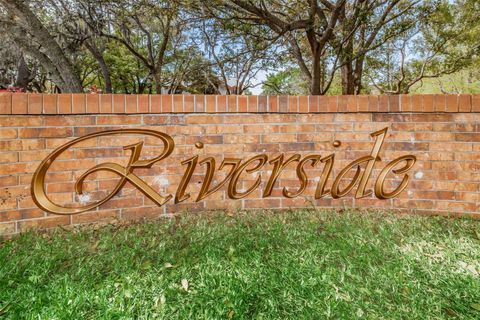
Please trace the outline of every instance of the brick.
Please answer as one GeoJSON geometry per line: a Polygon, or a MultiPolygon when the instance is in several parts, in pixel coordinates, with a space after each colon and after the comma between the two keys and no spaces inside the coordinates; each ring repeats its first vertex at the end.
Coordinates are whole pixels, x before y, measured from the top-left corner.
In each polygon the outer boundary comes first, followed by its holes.
{"type": "Polygon", "coordinates": [[[152,94],[154,95],[150,95],[150,108],[151,106],[150,112],[153,113],[160,113],[162,109],[161,110],[162,106],[161,96],[157,94],[152,94]]]}
{"type": "MultiPolygon", "coordinates": [[[[11,96],[12,100],[12,114],[24,114],[22,115],[28,114],[28,94],[18,93],[11,96]]],[[[3,113],[1,112],[0,112],[1,115],[3,113]]]]}
{"type": "Polygon", "coordinates": [[[99,113],[112,113],[113,111],[113,99],[112,94],[100,94],[99,97],[99,113]]]}
{"type": "Polygon", "coordinates": [[[95,117],[93,116],[78,116],[66,115],[62,115],[60,116],[53,116],[45,117],[44,122],[44,126],[74,126],[87,125],[91,125],[95,124],[95,117]]]}
{"type": "Polygon", "coordinates": [[[411,121],[416,122],[452,122],[453,120],[453,115],[451,114],[412,114],[411,119],[411,121]]]}
{"type": "Polygon", "coordinates": [[[338,101],[337,103],[338,107],[338,112],[347,112],[348,110],[348,96],[339,96],[337,97],[338,101]]]}
{"type": "Polygon", "coordinates": [[[32,229],[46,229],[70,224],[70,216],[57,216],[53,217],[28,220],[18,221],[18,227],[21,232],[26,231],[32,229]]]}
{"type": "Polygon", "coordinates": [[[357,97],[354,95],[350,95],[348,96],[347,97],[347,111],[350,112],[356,112],[358,111],[357,106],[357,97]]]}
{"type": "Polygon", "coordinates": [[[110,221],[113,219],[118,219],[120,216],[120,210],[113,209],[115,210],[104,210],[91,212],[87,212],[79,214],[73,215],[72,218],[72,224],[80,224],[105,221],[105,220],[110,221]]]}
{"type": "Polygon", "coordinates": [[[29,93],[28,96],[28,114],[42,114],[43,110],[43,94],[29,93]]]}
{"type": "MultiPolygon", "coordinates": [[[[445,112],[446,110],[446,108],[447,96],[442,94],[438,94],[434,95],[434,106],[433,111],[438,112],[445,112]]],[[[455,97],[455,104],[456,102],[456,95],[455,97]]]]}
{"type": "Polygon", "coordinates": [[[72,112],[72,94],[59,94],[58,96],[57,103],[58,113],[61,114],[71,114],[72,112]]]}
{"type": "MultiPolygon", "coordinates": [[[[168,116],[160,114],[157,115],[145,115],[143,119],[144,119],[144,123],[147,125],[160,125],[171,124],[170,120],[172,119],[168,116]]],[[[134,122],[135,124],[138,120],[140,124],[141,118],[136,118],[138,119],[132,119],[129,121],[136,121],[134,122]]]]}
{"type": "Polygon", "coordinates": [[[237,100],[238,112],[242,113],[246,113],[248,110],[248,97],[246,96],[237,96],[237,100]]]}
{"type": "Polygon", "coordinates": [[[222,123],[224,118],[220,115],[196,115],[192,116],[189,116],[186,120],[186,124],[215,124],[222,123]]]}
{"type": "Polygon", "coordinates": [[[100,109],[99,107],[100,105],[100,96],[97,94],[89,94],[87,95],[86,96],[86,113],[89,114],[94,114],[99,113],[100,109]]]}
{"type": "Polygon", "coordinates": [[[357,104],[358,112],[368,112],[369,110],[369,97],[367,96],[359,95],[361,96],[357,96],[357,104]]]}
{"type": "Polygon", "coordinates": [[[217,97],[216,95],[217,101],[216,100],[217,106],[217,111],[220,112],[226,112],[227,110],[227,96],[223,95],[218,95],[217,97]]]}
{"type": "Polygon", "coordinates": [[[400,95],[399,100],[400,104],[399,111],[406,112],[412,111],[411,98],[413,98],[409,95],[402,94],[404,95],[400,95]]]}
{"type": "Polygon", "coordinates": [[[258,112],[258,101],[257,96],[248,96],[248,112],[254,112],[254,113],[258,112]]]}
{"type": "Polygon", "coordinates": [[[12,94],[10,93],[0,93],[0,115],[5,114],[12,114],[12,94]]]}
{"type": "Polygon", "coordinates": [[[185,112],[184,103],[184,95],[173,95],[173,112],[176,113],[181,113],[185,112]]]}
{"type": "Polygon", "coordinates": [[[7,187],[16,186],[18,185],[18,177],[14,175],[11,175],[7,176],[1,176],[0,179],[0,184],[3,188],[7,187]]]}
{"type": "Polygon", "coordinates": [[[284,113],[289,111],[289,107],[288,106],[289,102],[289,98],[286,96],[279,96],[278,99],[278,111],[284,113]]]}
{"type": "Polygon", "coordinates": [[[137,113],[138,111],[138,95],[125,95],[125,112],[130,114],[133,113],[137,113]]]}
{"type": "Polygon", "coordinates": [[[203,99],[203,96],[185,95],[184,98],[184,104],[185,112],[203,112],[205,111],[205,107],[203,99]]]}
{"type": "Polygon", "coordinates": [[[72,136],[73,129],[68,127],[60,128],[48,128],[20,128],[18,133],[19,137],[24,139],[37,138],[48,138],[53,137],[57,138],[62,137],[68,137],[72,136]]]}
{"type": "Polygon", "coordinates": [[[471,112],[472,110],[472,96],[468,94],[460,94],[458,98],[458,102],[459,112],[471,112]]]}
{"type": "Polygon", "coordinates": [[[75,114],[85,114],[86,112],[86,95],[84,94],[72,94],[72,113],[75,114]]]}
{"type": "Polygon", "coordinates": [[[416,112],[422,112],[423,110],[423,96],[421,95],[414,95],[410,96],[411,100],[410,99],[411,105],[411,111],[416,112]]]}
{"type": "Polygon", "coordinates": [[[169,113],[173,112],[173,96],[171,95],[162,95],[161,97],[162,109],[162,113],[169,113]]]}
{"type": "Polygon", "coordinates": [[[475,94],[471,96],[472,108],[472,112],[480,112],[480,94],[475,94]]]}
{"type": "Polygon", "coordinates": [[[16,231],[15,222],[11,222],[9,223],[0,223],[0,235],[7,235],[16,233],[16,231]]]}
{"type": "Polygon", "coordinates": [[[309,100],[310,100],[308,96],[301,96],[299,97],[298,98],[298,112],[303,113],[308,113],[309,111],[309,100]]]}
{"type": "Polygon", "coordinates": [[[212,95],[206,95],[201,98],[203,98],[196,106],[196,111],[198,112],[202,112],[215,113],[217,108],[216,103],[216,96],[212,95]]]}
{"type": "Polygon", "coordinates": [[[318,96],[308,96],[308,102],[309,108],[308,112],[315,113],[319,112],[320,110],[319,104],[320,96],[316,95],[318,96]]]}
{"type": "Polygon", "coordinates": [[[149,113],[150,111],[150,96],[147,94],[140,94],[142,95],[138,95],[138,102],[137,111],[140,113],[149,113]]]}
{"type": "Polygon", "coordinates": [[[227,111],[230,112],[238,112],[238,108],[237,97],[236,95],[228,95],[227,104],[227,111]]]}
{"type": "Polygon", "coordinates": [[[328,107],[327,111],[330,112],[337,112],[338,110],[338,96],[329,96],[331,97],[326,97],[328,100],[328,107]]]}
{"type": "Polygon", "coordinates": [[[185,96],[185,112],[205,112],[206,110],[206,97],[203,95],[198,95],[192,96],[185,96]],[[195,100],[195,105],[194,103],[195,100]]]}
{"type": "Polygon", "coordinates": [[[389,96],[385,95],[381,95],[383,96],[379,96],[378,111],[381,112],[388,112],[390,111],[389,102],[389,96]]]}
{"type": "Polygon", "coordinates": [[[456,133],[455,135],[455,139],[456,141],[473,142],[480,142],[480,134],[476,133],[456,133]]]}
{"type": "Polygon", "coordinates": [[[434,112],[435,110],[435,95],[423,95],[423,111],[426,112],[434,112]]]}
{"type": "Polygon", "coordinates": [[[224,136],[222,135],[212,135],[206,136],[208,135],[203,135],[201,136],[188,136],[186,140],[187,145],[188,144],[194,144],[197,142],[202,142],[205,144],[222,144],[224,140],[224,136]]]}
{"type": "Polygon", "coordinates": [[[369,102],[369,106],[368,111],[373,112],[378,112],[379,110],[379,100],[378,96],[372,96],[372,95],[368,97],[369,102]]]}
{"type": "Polygon", "coordinates": [[[17,138],[17,129],[13,128],[1,128],[0,126],[0,139],[4,140],[5,139],[13,139],[17,138]]]}
{"type": "Polygon", "coordinates": [[[118,113],[118,114],[122,113],[126,113],[125,112],[126,95],[120,94],[117,94],[113,95],[113,113],[118,113]]]}
{"type": "Polygon", "coordinates": [[[390,95],[389,97],[388,95],[389,104],[389,108],[390,112],[399,112],[400,110],[400,106],[399,95],[390,95]]]}
{"type": "MultiPolygon", "coordinates": [[[[279,110],[279,101],[278,96],[270,96],[269,99],[269,112],[278,112],[279,110]]],[[[480,110],[480,105],[479,108],[480,110]]]]}
{"type": "Polygon", "coordinates": [[[46,114],[56,114],[57,112],[57,101],[58,99],[56,94],[46,94],[44,95],[43,96],[43,113],[46,114]]]}
{"type": "Polygon", "coordinates": [[[458,96],[456,95],[450,94],[452,95],[446,95],[446,111],[449,112],[458,112],[458,96]]]}
{"type": "Polygon", "coordinates": [[[298,110],[299,106],[298,104],[299,100],[297,96],[289,96],[288,99],[288,112],[297,113],[299,109],[298,110]]]}
{"type": "Polygon", "coordinates": [[[149,219],[154,219],[164,214],[164,213],[163,209],[159,209],[158,207],[153,207],[149,208],[131,208],[123,210],[122,211],[121,215],[122,219],[130,220],[149,219]]]}
{"type": "Polygon", "coordinates": [[[266,96],[259,96],[258,99],[258,112],[267,112],[268,110],[268,97],[266,96]]]}
{"type": "Polygon", "coordinates": [[[18,161],[18,153],[16,152],[0,152],[0,163],[14,163],[18,161]]]}

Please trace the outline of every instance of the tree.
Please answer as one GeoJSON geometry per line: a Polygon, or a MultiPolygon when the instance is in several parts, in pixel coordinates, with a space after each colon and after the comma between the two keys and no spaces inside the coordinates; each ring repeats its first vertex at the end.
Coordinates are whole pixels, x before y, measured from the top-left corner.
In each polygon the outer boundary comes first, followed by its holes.
{"type": "Polygon", "coordinates": [[[230,19],[229,15],[226,15],[200,2],[200,6],[193,10],[193,17],[198,21],[196,31],[198,35],[196,43],[198,47],[203,48],[204,54],[206,58],[212,67],[213,71],[222,80],[218,84],[217,91],[220,92],[222,86],[224,91],[227,95],[234,94],[243,94],[254,86],[254,81],[260,72],[265,72],[274,65],[278,56],[276,51],[277,47],[270,42],[249,36],[247,31],[248,27],[240,22],[235,20],[230,19]]]}
{"type": "MultiPolygon", "coordinates": [[[[324,60],[329,42],[333,37],[335,28],[342,12],[345,8],[346,0],[338,0],[331,2],[324,0],[319,3],[315,1],[305,0],[292,3],[287,0],[265,3],[264,1],[224,0],[222,8],[225,15],[231,14],[231,18],[253,26],[268,27],[269,32],[264,39],[269,40],[280,39],[288,48],[290,53],[297,62],[303,74],[310,82],[310,94],[323,94],[327,91],[333,77],[333,72],[326,76],[324,60]]],[[[265,28],[259,28],[260,31],[265,31],[265,28]]],[[[254,36],[259,38],[259,32],[254,36]]]]}
{"type": "Polygon", "coordinates": [[[182,27],[186,24],[180,19],[179,12],[180,8],[175,1],[155,1],[151,0],[131,1],[118,1],[102,0],[94,4],[102,7],[109,19],[108,24],[102,24],[96,23],[99,19],[97,11],[89,11],[89,19],[85,20],[96,33],[106,38],[113,40],[127,48],[130,53],[148,69],[149,75],[153,78],[155,85],[155,91],[160,94],[163,84],[162,73],[168,58],[168,51],[172,46],[172,39],[178,37],[182,31],[182,27]]]}
{"type": "Polygon", "coordinates": [[[401,36],[391,40],[382,48],[378,50],[369,58],[368,65],[369,69],[368,76],[372,85],[382,93],[392,94],[409,93],[413,87],[425,79],[438,78],[444,75],[454,73],[472,65],[478,45],[472,40],[475,36],[472,32],[475,22],[467,18],[464,12],[456,5],[448,1],[427,3],[416,14],[417,23],[415,27],[405,32],[401,36]]]}
{"type": "Polygon", "coordinates": [[[67,56],[61,46],[49,32],[40,19],[32,12],[28,1],[22,0],[0,0],[0,5],[6,10],[7,14],[3,16],[0,23],[3,29],[8,31],[8,34],[17,45],[25,52],[35,57],[48,72],[51,75],[52,79],[63,92],[81,92],[83,89],[79,78],[72,63],[67,56]]]}
{"type": "MultiPolygon", "coordinates": [[[[93,14],[97,20],[95,24],[101,24],[106,22],[105,13],[101,6],[89,0],[70,1],[68,0],[47,0],[47,3],[54,13],[57,20],[61,22],[52,26],[61,37],[70,44],[75,47],[75,51],[84,56],[83,48],[87,50],[96,62],[98,69],[94,71],[102,76],[102,86],[107,94],[112,92],[111,74],[110,68],[105,60],[105,52],[108,42],[101,38],[86,22],[93,14]]],[[[89,84],[83,83],[84,86],[89,84]]]]}
{"type": "Polygon", "coordinates": [[[325,94],[329,89],[337,71],[341,70],[343,94],[357,94],[361,92],[365,58],[370,52],[407,28],[411,27],[412,23],[406,25],[396,24],[397,20],[414,9],[416,2],[412,1],[388,0],[381,1],[375,0],[364,0],[358,1],[338,0],[334,1],[324,0],[277,1],[273,2],[237,0],[224,0],[223,7],[225,12],[233,12],[230,17],[247,25],[268,27],[270,33],[265,33],[263,29],[252,36],[258,38],[262,32],[268,39],[279,39],[281,43],[287,46],[290,53],[300,68],[304,77],[309,81],[311,94],[325,94]]]}
{"type": "Polygon", "coordinates": [[[338,55],[339,67],[341,71],[342,89],[342,94],[359,94],[363,88],[362,83],[365,61],[374,49],[383,47],[383,45],[392,39],[395,39],[407,30],[412,29],[416,23],[415,16],[413,13],[417,11],[417,0],[412,1],[388,0],[384,1],[372,0],[364,0],[362,1],[348,1],[342,10],[339,19],[339,32],[336,32],[331,42],[336,55],[338,55]]]}
{"type": "Polygon", "coordinates": [[[262,86],[263,94],[268,95],[304,95],[308,94],[308,84],[302,77],[301,70],[297,67],[290,67],[284,70],[274,73],[268,74],[266,80],[262,86]]]}

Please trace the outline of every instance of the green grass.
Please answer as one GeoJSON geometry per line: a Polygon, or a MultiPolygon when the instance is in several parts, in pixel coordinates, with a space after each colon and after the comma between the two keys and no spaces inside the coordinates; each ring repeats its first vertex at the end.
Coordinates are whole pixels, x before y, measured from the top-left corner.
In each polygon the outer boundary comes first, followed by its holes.
{"type": "Polygon", "coordinates": [[[246,212],[229,216],[222,214],[185,214],[178,218],[125,226],[110,226],[70,231],[58,230],[44,234],[26,234],[0,245],[0,311],[5,319],[326,319],[480,319],[480,223],[474,220],[403,216],[380,213],[316,211],[299,210],[290,212],[246,212]]]}

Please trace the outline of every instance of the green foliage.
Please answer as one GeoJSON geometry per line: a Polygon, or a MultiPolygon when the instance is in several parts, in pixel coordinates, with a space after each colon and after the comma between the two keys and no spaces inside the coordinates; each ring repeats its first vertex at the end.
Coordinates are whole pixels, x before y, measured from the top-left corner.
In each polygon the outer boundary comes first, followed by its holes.
{"type": "MultiPolygon", "coordinates": [[[[434,79],[457,73],[463,74],[462,70],[468,70],[473,74],[477,73],[479,65],[475,62],[478,58],[478,38],[480,25],[477,12],[477,19],[473,18],[471,12],[474,1],[478,4],[478,0],[453,2],[446,1],[425,1],[420,8],[409,16],[405,16],[406,21],[416,21],[414,27],[392,39],[368,57],[366,75],[370,83],[383,93],[408,93],[419,88],[424,83],[432,84],[439,81],[434,79]]],[[[434,92],[441,91],[438,85],[434,92]]],[[[456,77],[459,81],[462,77],[456,77]]]]}
{"type": "Polygon", "coordinates": [[[285,70],[275,73],[271,73],[267,75],[267,79],[262,86],[262,94],[269,95],[307,95],[309,90],[308,86],[308,82],[303,79],[301,73],[300,68],[296,67],[290,67],[285,70]]]}
{"type": "Polygon", "coordinates": [[[457,72],[453,74],[447,75],[434,79],[426,79],[412,88],[411,93],[418,94],[443,94],[447,93],[454,94],[480,94],[480,67],[471,67],[471,68],[457,72]]]}
{"type": "Polygon", "coordinates": [[[173,219],[128,226],[111,226],[80,231],[61,231],[44,234],[22,234],[20,238],[0,244],[0,309],[4,319],[348,319],[478,319],[480,315],[480,226],[478,221],[463,219],[448,219],[436,217],[404,216],[366,212],[298,210],[289,212],[242,212],[229,216],[223,214],[185,215],[173,219]]]}
{"type": "Polygon", "coordinates": [[[36,16],[60,49],[59,57],[65,55],[65,59],[53,58],[41,60],[44,54],[50,52],[31,32],[29,22],[6,9],[8,0],[0,0],[0,29],[8,36],[0,50],[3,59],[0,63],[0,86],[14,85],[20,57],[24,57],[34,79],[25,87],[30,91],[54,91],[62,88],[53,82],[67,82],[58,70],[71,70],[86,91],[92,85],[105,90],[109,82],[115,93],[150,93],[161,92],[218,93],[226,91],[238,94],[249,92],[258,85],[263,74],[268,73],[268,78],[262,88],[265,94],[307,94],[313,90],[317,94],[354,94],[376,92],[395,94],[413,92],[439,92],[476,92],[475,80],[480,66],[478,62],[480,51],[480,1],[476,0],[333,1],[281,0],[277,1],[213,0],[209,1],[189,0],[37,0],[16,2],[36,16]],[[334,6],[344,6],[334,26],[333,35],[323,39],[329,19],[334,19],[334,6]],[[444,83],[450,74],[458,83],[451,85],[444,83]],[[59,67],[60,60],[65,60],[64,68],[59,67]]]}

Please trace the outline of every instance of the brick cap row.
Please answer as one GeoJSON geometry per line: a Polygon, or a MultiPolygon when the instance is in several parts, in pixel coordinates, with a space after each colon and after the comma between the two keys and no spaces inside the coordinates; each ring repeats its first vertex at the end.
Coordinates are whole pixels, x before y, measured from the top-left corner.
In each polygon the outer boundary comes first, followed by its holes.
{"type": "Polygon", "coordinates": [[[137,95],[117,94],[47,94],[25,93],[0,93],[0,114],[30,115],[41,114],[133,114],[137,113],[146,114],[169,113],[329,113],[344,112],[348,113],[367,112],[462,112],[480,112],[480,95],[463,94],[393,95],[354,95],[332,96],[265,96],[211,95],[157,95],[141,94],[137,95]]]}

